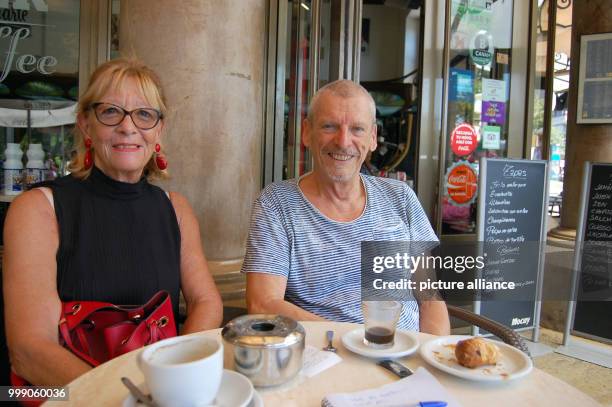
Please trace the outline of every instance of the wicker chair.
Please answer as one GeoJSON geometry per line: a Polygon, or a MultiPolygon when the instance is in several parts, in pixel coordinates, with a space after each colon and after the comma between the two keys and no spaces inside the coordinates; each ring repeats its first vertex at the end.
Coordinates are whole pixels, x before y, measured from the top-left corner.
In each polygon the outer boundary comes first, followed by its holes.
{"type": "Polygon", "coordinates": [[[456,318],[469,323],[487,331],[498,337],[504,342],[524,352],[529,356],[531,356],[525,341],[517,332],[506,326],[498,322],[460,307],[447,304],[449,315],[456,318]]]}

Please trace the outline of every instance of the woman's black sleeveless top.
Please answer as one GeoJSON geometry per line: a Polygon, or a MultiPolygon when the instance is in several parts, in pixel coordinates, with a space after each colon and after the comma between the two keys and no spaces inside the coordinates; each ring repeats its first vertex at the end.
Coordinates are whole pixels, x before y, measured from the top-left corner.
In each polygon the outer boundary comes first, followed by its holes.
{"type": "Polygon", "coordinates": [[[160,290],[167,290],[171,295],[175,317],[177,321],[180,284],[180,232],[175,212],[171,202],[163,190],[147,182],[144,177],[136,184],[125,183],[111,179],[94,166],[90,176],[83,181],[68,175],[54,181],[38,184],[52,189],[56,216],[59,228],[59,246],[57,254],[57,287],[61,301],[86,300],[106,301],[119,305],[139,305],[144,303],[160,290]]]}

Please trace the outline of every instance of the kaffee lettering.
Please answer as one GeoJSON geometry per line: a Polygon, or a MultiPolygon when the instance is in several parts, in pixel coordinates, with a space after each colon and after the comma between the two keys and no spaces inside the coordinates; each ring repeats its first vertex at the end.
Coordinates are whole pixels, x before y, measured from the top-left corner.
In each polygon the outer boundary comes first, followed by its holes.
{"type": "MultiPolygon", "coordinates": [[[[5,38],[10,38],[9,46],[3,66],[2,73],[0,76],[0,83],[4,81],[11,70],[19,41],[30,36],[30,28],[26,27],[22,27],[15,30],[9,26],[2,26],[0,29],[0,39],[5,38]]],[[[57,65],[58,61],[54,56],[44,56],[39,58],[30,54],[25,54],[18,57],[15,63],[15,68],[18,72],[25,73],[30,73],[36,70],[43,75],[49,75],[55,72],[51,68],[57,65]]]]}

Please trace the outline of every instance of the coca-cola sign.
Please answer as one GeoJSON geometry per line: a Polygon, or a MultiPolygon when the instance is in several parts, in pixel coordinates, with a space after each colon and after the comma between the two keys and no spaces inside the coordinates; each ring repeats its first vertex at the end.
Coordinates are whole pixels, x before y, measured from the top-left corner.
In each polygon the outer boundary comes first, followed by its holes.
{"type": "Polygon", "coordinates": [[[475,170],[468,162],[462,161],[456,163],[448,169],[446,180],[446,191],[450,202],[460,206],[467,205],[473,202],[476,196],[478,184],[478,178],[475,170]]]}

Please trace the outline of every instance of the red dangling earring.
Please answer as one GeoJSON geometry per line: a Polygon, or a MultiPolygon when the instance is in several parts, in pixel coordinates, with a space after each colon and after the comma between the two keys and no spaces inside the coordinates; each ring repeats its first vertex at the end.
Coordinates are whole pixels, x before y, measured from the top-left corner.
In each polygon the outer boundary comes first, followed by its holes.
{"type": "Polygon", "coordinates": [[[84,158],[84,168],[87,170],[91,168],[93,164],[93,160],[92,153],[91,149],[92,143],[91,139],[85,139],[85,146],[87,150],[86,151],[84,158]]]}
{"type": "Polygon", "coordinates": [[[167,161],[161,152],[161,148],[160,144],[157,143],[155,146],[155,162],[159,170],[164,170],[166,169],[168,165],[167,161]]]}

